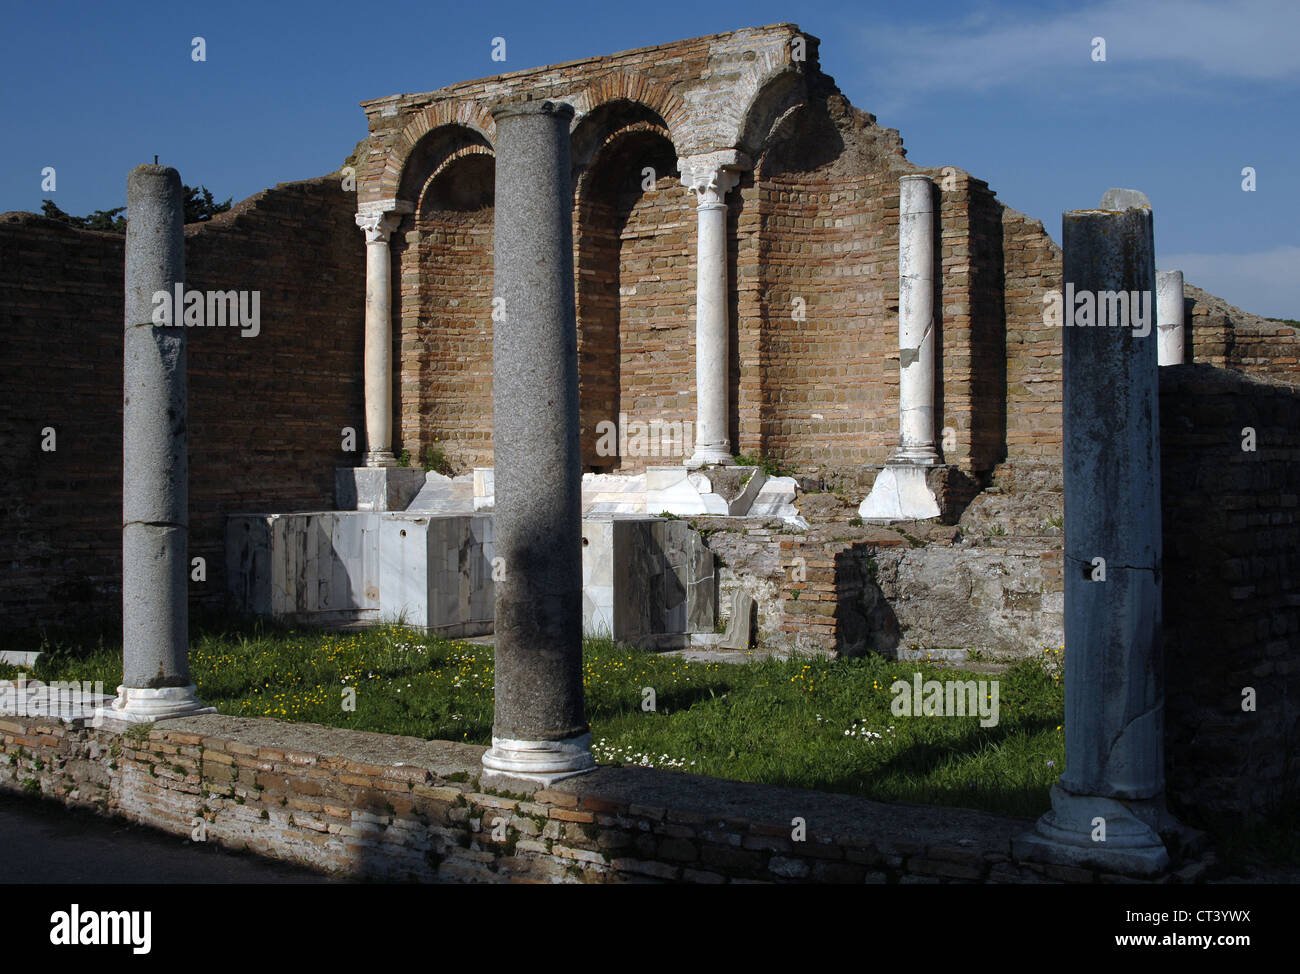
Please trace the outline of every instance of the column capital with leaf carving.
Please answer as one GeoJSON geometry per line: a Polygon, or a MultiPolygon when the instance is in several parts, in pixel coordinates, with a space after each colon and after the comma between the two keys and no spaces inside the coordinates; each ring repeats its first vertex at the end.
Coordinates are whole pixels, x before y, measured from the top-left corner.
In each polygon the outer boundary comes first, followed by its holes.
{"type": "Polygon", "coordinates": [[[738,184],[743,172],[752,168],[752,163],[746,153],[733,149],[726,149],[679,158],[678,163],[682,183],[687,189],[696,194],[699,207],[723,206],[727,192],[738,184]]]}
{"type": "Polygon", "coordinates": [[[406,201],[396,200],[385,200],[357,212],[355,216],[356,225],[365,233],[367,243],[387,242],[392,232],[399,226],[403,216],[414,211],[414,205],[406,201]]]}

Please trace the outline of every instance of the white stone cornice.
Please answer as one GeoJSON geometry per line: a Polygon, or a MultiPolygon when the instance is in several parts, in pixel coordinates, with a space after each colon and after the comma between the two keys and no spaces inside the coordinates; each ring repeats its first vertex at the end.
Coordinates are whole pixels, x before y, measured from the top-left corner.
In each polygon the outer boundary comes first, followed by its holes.
{"type": "Polygon", "coordinates": [[[394,213],[405,214],[414,212],[415,206],[412,201],[393,198],[386,198],[358,205],[358,214],[394,213]]]}
{"type": "Polygon", "coordinates": [[[397,228],[401,221],[402,213],[375,211],[373,212],[358,212],[355,218],[357,226],[364,231],[367,243],[387,242],[391,233],[397,228]]]}
{"type": "Polygon", "coordinates": [[[727,149],[680,158],[678,162],[682,184],[697,195],[698,203],[701,207],[723,205],[726,193],[738,184],[742,172],[752,167],[747,155],[735,149],[727,149]]]}

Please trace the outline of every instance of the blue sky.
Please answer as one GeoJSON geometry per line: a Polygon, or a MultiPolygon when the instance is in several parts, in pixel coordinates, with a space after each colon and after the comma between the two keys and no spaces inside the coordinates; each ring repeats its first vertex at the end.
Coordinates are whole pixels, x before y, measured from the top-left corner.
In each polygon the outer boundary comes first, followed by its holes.
{"type": "Polygon", "coordinates": [[[1159,267],[1184,269],[1187,279],[1254,313],[1300,319],[1300,4],[1293,0],[1104,0],[1082,3],[881,3],[823,2],[719,4],[573,0],[545,12],[535,3],[333,2],[16,3],[4,0],[0,32],[0,119],[8,147],[0,162],[0,210],[38,210],[46,196],[75,215],[124,204],[126,172],[155,155],[179,169],[186,182],[238,200],[276,183],[333,171],[367,132],[358,101],[397,92],[425,91],[466,79],[749,26],[792,21],[821,39],[821,65],[855,105],[902,132],[910,159],[923,165],[957,165],[988,181],[1004,202],[1039,219],[1059,241],[1061,210],[1095,205],[1108,186],[1139,187],[1153,199],[1159,267]],[[489,57],[496,35],[508,42],[504,66],[489,57]],[[56,192],[41,191],[42,168],[56,167],[56,192]],[[205,38],[207,61],[191,61],[191,38],[205,38]],[[1241,170],[1254,167],[1257,190],[1243,192],[1241,170]],[[1092,38],[1106,41],[1106,61],[1093,61],[1092,38]]]}

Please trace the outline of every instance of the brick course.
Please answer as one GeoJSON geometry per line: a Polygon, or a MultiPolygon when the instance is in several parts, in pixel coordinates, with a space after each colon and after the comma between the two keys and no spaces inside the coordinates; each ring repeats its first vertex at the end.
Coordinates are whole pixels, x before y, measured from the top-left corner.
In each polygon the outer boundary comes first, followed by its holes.
{"type": "MultiPolygon", "coordinates": [[[[511,795],[480,791],[481,747],[271,721],[217,716],[183,719],[125,734],[41,718],[0,716],[0,786],[115,815],[185,837],[202,828],[206,840],[356,879],[387,881],[530,883],[688,882],[900,883],[1107,882],[1123,877],[1012,860],[1009,843],[1033,822],[965,809],[883,804],[849,796],[755,785],[652,769],[605,767],[546,789],[511,795]],[[795,817],[803,819],[803,840],[793,839],[795,817]]],[[[1162,882],[1196,882],[1213,864],[1212,855],[1198,854],[1162,882]]]]}

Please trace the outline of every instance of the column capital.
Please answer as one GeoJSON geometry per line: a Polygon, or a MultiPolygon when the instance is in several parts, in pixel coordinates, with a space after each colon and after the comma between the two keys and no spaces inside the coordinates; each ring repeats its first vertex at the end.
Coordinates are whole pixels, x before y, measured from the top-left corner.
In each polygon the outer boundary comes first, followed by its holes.
{"type": "Polygon", "coordinates": [[[355,216],[357,226],[365,233],[366,243],[387,242],[392,232],[400,223],[401,215],[393,213],[374,212],[376,213],[359,213],[355,216]]]}
{"type": "Polygon", "coordinates": [[[737,185],[742,172],[753,168],[749,157],[744,153],[734,149],[727,149],[679,158],[678,163],[682,184],[697,195],[698,205],[702,207],[723,205],[725,194],[737,185]]]}

